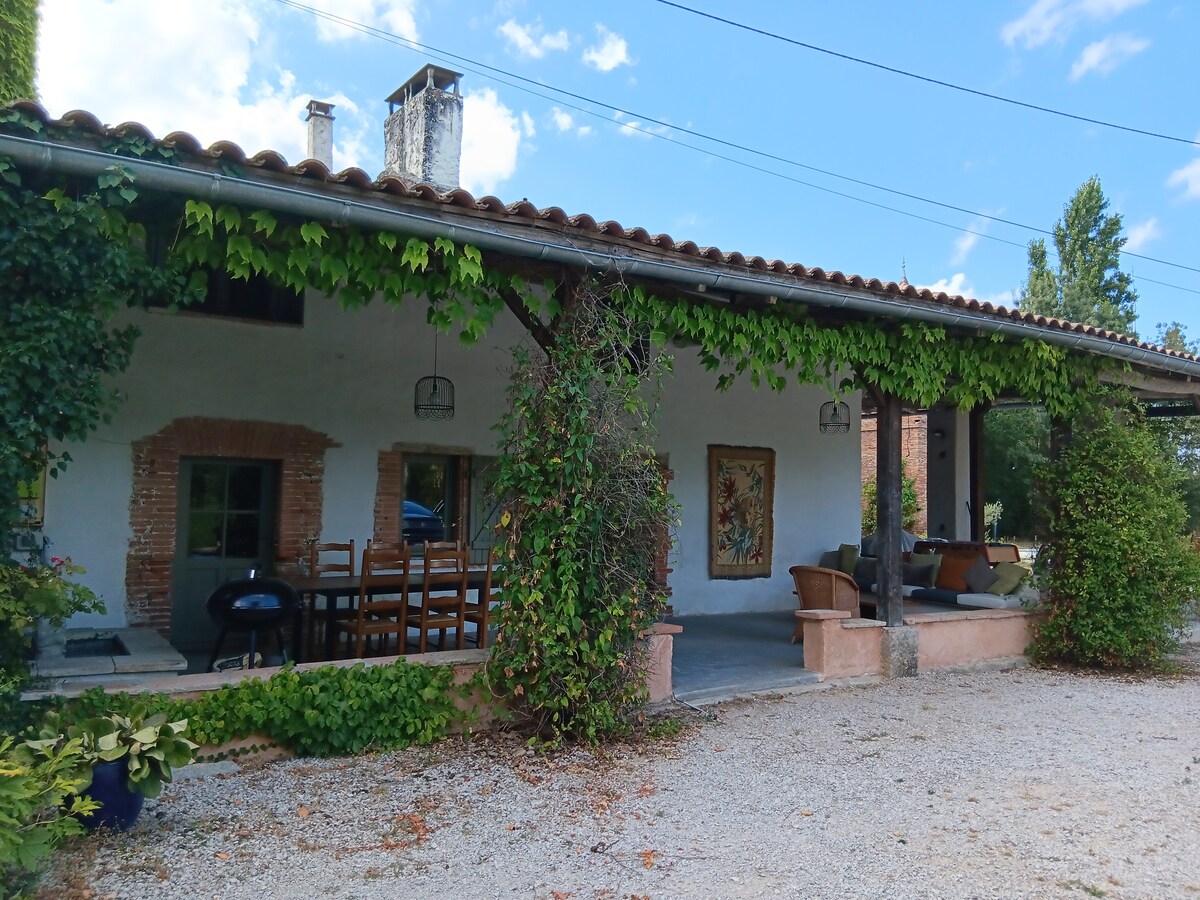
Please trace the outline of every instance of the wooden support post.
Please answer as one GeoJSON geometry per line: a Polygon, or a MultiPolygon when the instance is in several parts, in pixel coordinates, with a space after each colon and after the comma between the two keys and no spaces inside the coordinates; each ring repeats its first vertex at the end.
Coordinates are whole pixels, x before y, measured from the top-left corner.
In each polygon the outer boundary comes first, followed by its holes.
{"type": "Polygon", "coordinates": [[[876,617],[890,627],[902,625],[903,616],[901,543],[902,521],[902,445],[903,410],[900,398],[880,391],[874,391],[877,403],[877,590],[879,598],[876,617]]]}
{"type": "Polygon", "coordinates": [[[972,541],[985,541],[990,538],[985,532],[984,508],[985,504],[984,447],[984,417],[989,407],[984,405],[970,409],[969,415],[969,489],[970,535],[972,541]]]}

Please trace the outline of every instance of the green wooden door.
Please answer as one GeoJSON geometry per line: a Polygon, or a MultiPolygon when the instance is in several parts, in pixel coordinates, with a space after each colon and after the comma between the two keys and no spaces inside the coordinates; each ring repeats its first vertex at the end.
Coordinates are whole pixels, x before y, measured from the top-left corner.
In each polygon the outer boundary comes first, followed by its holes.
{"type": "Polygon", "coordinates": [[[205,603],[217,586],[229,580],[245,577],[251,569],[266,575],[273,559],[276,486],[279,475],[275,463],[253,461],[186,459],[181,461],[171,629],[172,643],[181,650],[200,650],[212,648],[219,630],[206,612],[205,603]]]}

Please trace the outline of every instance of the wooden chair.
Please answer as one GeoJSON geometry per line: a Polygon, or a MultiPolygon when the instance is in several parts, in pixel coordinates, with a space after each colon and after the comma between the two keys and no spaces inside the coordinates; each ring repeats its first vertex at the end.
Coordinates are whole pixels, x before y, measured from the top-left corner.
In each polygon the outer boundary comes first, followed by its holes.
{"type": "Polygon", "coordinates": [[[399,543],[397,551],[376,543],[363,550],[361,576],[357,607],[352,617],[336,623],[337,630],[355,641],[354,655],[358,658],[364,657],[368,639],[377,636],[380,640],[379,653],[386,651],[389,635],[396,635],[399,654],[404,652],[407,629],[406,621],[411,565],[411,557],[407,545],[399,543]]]}
{"type": "Polygon", "coordinates": [[[427,653],[429,631],[439,631],[439,649],[445,649],[446,631],[453,627],[456,632],[456,647],[461,650],[465,645],[464,630],[468,575],[468,551],[464,548],[437,548],[427,541],[423,558],[423,585],[420,605],[412,604],[407,607],[408,627],[418,629],[418,653],[427,653]]]}
{"type": "Polygon", "coordinates": [[[464,620],[476,625],[476,647],[482,649],[487,647],[489,635],[488,630],[492,598],[491,593],[495,556],[494,552],[489,550],[487,555],[486,570],[484,586],[477,592],[475,600],[466,602],[464,609],[464,620]]]}
{"type": "MultiPolygon", "coordinates": [[[[308,573],[313,576],[319,576],[328,573],[355,576],[355,542],[352,540],[346,543],[312,543],[309,548],[308,573]],[[345,561],[326,559],[322,562],[322,554],[340,554],[345,553],[345,561]]],[[[314,659],[316,634],[320,626],[316,612],[316,594],[307,594],[304,599],[304,607],[308,616],[308,628],[306,658],[310,660],[314,659]]]]}
{"type": "MultiPolygon", "coordinates": [[[[860,618],[860,593],[857,585],[850,576],[838,570],[813,566],[794,566],[789,569],[795,583],[795,592],[798,596],[801,609],[848,610],[854,618],[860,618]]],[[[803,620],[798,620],[790,643],[803,640],[803,620]]]]}

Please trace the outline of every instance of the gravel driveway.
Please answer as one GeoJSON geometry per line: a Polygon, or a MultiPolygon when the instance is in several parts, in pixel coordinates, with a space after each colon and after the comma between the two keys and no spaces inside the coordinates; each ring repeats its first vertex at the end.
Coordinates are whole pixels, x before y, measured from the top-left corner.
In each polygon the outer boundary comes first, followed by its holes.
{"type": "Polygon", "coordinates": [[[573,898],[774,897],[837,898],[1200,897],[1200,676],[1145,680],[1022,670],[934,675],[862,687],[844,687],[724,704],[710,722],[682,708],[690,723],[677,738],[597,752],[572,751],[549,759],[529,754],[510,736],[488,736],[356,759],[288,761],[179,781],[150,804],[134,832],[96,835],[76,845],[44,883],[44,897],[183,898],[573,898]]]}

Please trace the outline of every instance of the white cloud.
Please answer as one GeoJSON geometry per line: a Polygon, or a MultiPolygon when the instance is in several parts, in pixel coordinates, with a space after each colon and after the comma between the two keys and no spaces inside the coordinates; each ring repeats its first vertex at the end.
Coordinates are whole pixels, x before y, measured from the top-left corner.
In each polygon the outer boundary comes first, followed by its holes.
{"type": "Polygon", "coordinates": [[[166,4],[153,0],[112,0],[105,5],[105,15],[82,16],[73,0],[44,0],[41,6],[38,85],[42,101],[53,116],[84,108],[109,124],[136,120],[160,137],[177,130],[189,132],[206,146],[219,140],[232,140],[249,154],[265,149],[277,150],[293,163],[306,158],[305,106],[310,98],[335,103],[334,169],[356,165],[378,169],[382,160],[376,135],[380,126],[345,96],[302,83],[294,74],[278,66],[260,40],[259,18],[236,0],[213,0],[205,4],[166,4]]]}
{"type": "Polygon", "coordinates": [[[627,118],[625,114],[619,111],[614,114],[614,121],[620,125],[619,134],[630,137],[649,138],[655,135],[662,135],[670,133],[671,129],[665,125],[653,124],[627,118]]]}
{"type": "Polygon", "coordinates": [[[576,126],[573,116],[569,113],[557,107],[553,107],[550,112],[551,121],[555,129],[561,133],[574,132],[576,136],[583,137],[592,134],[593,130],[590,125],[576,126]]]}
{"type": "MultiPolygon", "coordinates": [[[[990,219],[984,216],[979,216],[969,223],[966,230],[954,241],[954,251],[949,264],[956,266],[962,265],[981,238],[985,236],[991,223],[990,219]]],[[[1004,209],[984,210],[988,215],[1000,215],[1004,209]]]]}
{"type": "MultiPolygon", "coordinates": [[[[306,5],[346,20],[389,32],[409,40],[415,40],[419,38],[414,15],[416,0],[305,0],[306,5]]],[[[367,32],[318,16],[314,16],[318,39],[329,42],[365,37],[367,32]]]]}
{"type": "Polygon", "coordinates": [[[1109,20],[1130,9],[1148,2],[1148,0],[1036,0],[1022,16],[1005,24],[1001,30],[1001,39],[1009,46],[1021,42],[1027,50],[1053,41],[1061,43],[1079,25],[1089,21],[1101,22],[1109,20]]]}
{"type": "Polygon", "coordinates": [[[1011,308],[1016,305],[1016,293],[1012,291],[1005,291],[982,296],[976,296],[976,289],[963,272],[957,272],[949,278],[942,278],[932,284],[922,285],[914,285],[920,290],[927,289],[935,293],[945,293],[951,296],[962,296],[970,299],[974,299],[981,303],[990,303],[994,306],[1006,306],[1011,308]]]}
{"type": "Polygon", "coordinates": [[[521,118],[501,102],[494,89],[486,88],[464,95],[464,116],[460,179],[464,188],[476,195],[494,193],[497,185],[511,176],[516,170],[522,135],[521,118]]]}
{"type": "Polygon", "coordinates": [[[551,108],[551,117],[554,125],[558,131],[563,132],[569,131],[573,128],[574,122],[573,117],[568,113],[556,107],[551,108]]]}
{"type": "Polygon", "coordinates": [[[522,111],[521,116],[522,129],[526,137],[536,137],[536,127],[532,116],[526,111],[522,111]]]}
{"type": "Polygon", "coordinates": [[[276,69],[273,80],[249,84],[251,58],[259,37],[258,22],[239,3],[221,0],[202,6],[163,4],[154,0],[122,0],[108,4],[104,15],[82,17],[76,4],[62,0],[47,0],[42,4],[39,52],[39,89],[43,104],[56,116],[72,108],[88,109],[106,122],[139,121],[160,137],[173,130],[187,130],[206,144],[225,138],[237,141],[250,153],[270,146],[297,160],[305,137],[301,118],[305,101],[296,93],[293,75],[276,69]]]}
{"type": "Polygon", "coordinates": [[[970,252],[977,243],[981,236],[978,232],[965,232],[956,239],[954,244],[955,250],[951,258],[951,265],[958,265],[965,262],[970,252]]]}
{"type": "Polygon", "coordinates": [[[1198,158],[1171,173],[1166,182],[1167,187],[1183,187],[1182,199],[1200,199],[1200,158],[1198,158]]]}
{"type": "Polygon", "coordinates": [[[1124,249],[1131,252],[1136,252],[1163,235],[1155,217],[1151,217],[1143,223],[1130,227],[1127,232],[1124,249]]]}
{"type": "Polygon", "coordinates": [[[945,293],[949,295],[958,295],[969,296],[975,291],[967,280],[965,273],[959,271],[948,279],[942,278],[930,285],[915,285],[919,290],[927,289],[935,293],[945,293]]]}
{"type": "Polygon", "coordinates": [[[1109,74],[1125,61],[1149,47],[1151,41],[1125,34],[1119,34],[1110,36],[1088,45],[1072,65],[1070,79],[1075,82],[1091,71],[1101,75],[1109,74]]]}
{"type": "Polygon", "coordinates": [[[497,30],[505,39],[518,56],[538,59],[544,57],[548,51],[566,51],[569,47],[569,36],[565,30],[546,34],[540,20],[523,26],[513,19],[508,19],[497,30]]]}
{"type": "Polygon", "coordinates": [[[609,72],[622,65],[632,65],[633,61],[628,52],[628,45],[624,38],[613,32],[601,24],[597,24],[596,29],[599,35],[599,42],[586,50],[582,57],[583,61],[602,72],[609,72]]]}

